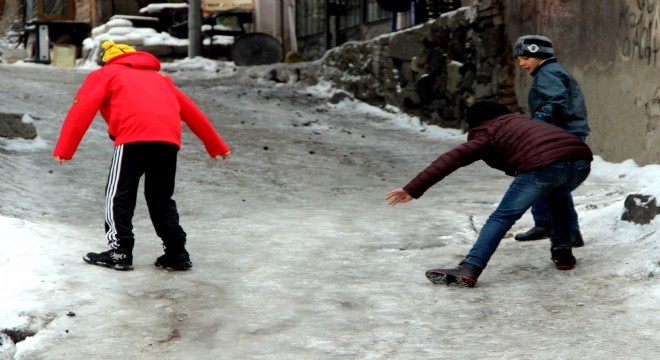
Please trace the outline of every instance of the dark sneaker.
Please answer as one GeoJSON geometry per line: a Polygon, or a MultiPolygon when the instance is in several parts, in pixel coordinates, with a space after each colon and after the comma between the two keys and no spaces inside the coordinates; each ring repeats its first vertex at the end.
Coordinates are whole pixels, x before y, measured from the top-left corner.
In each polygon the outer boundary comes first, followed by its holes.
{"type": "Polygon", "coordinates": [[[538,240],[550,237],[550,230],[544,227],[535,226],[526,232],[515,235],[515,240],[522,241],[527,241],[538,240]]]}
{"type": "Polygon", "coordinates": [[[578,231],[576,232],[571,232],[570,236],[572,245],[572,247],[583,247],[585,244],[581,234],[582,233],[578,231]]]}
{"type": "Polygon", "coordinates": [[[552,248],[551,251],[552,256],[552,260],[555,264],[557,270],[570,270],[574,268],[577,262],[575,257],[573,256],[571,248],[552,248]]]}
{"type": "Polygon", "coordinates": [[[133,270],[132,262],[133,258],[130,251],[121,249],[111,249],[107,251],[99,253],[89,253],[83,257],[84,261],[90,264],[111,268],[118,270],[133,270]]]}
{"type": "Polygon", "coordinates": [[[457,268],[441,269],[431,269],[426,272],[426,276],[432,283],[446,285],[455,284],[464,287],[474,287],[483,269],[482,269],[475,265],[462,261],[457,268]]]}
{"type": "Polygon", "coordinates": [[[189,256],[188,252],[184,250],[183,252],[175,253],[177,254],[166,253],[162,256],[158,257],[154,265],[168,270],[188,270],[193,266],[189,256]]]}

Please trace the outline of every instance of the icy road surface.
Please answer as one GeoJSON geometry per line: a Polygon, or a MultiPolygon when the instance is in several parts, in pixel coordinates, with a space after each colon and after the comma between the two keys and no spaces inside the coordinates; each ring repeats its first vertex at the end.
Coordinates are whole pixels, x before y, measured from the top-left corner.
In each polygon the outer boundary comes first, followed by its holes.
{"type": "Polygon", "coordinates": [[[457,171],[416,201],[391,208],[384,199],[386,192],[403,185],[440,154],[466,139],[460,131],[421,127],[406,115],[389,113],[354,101],[330,104],[331,87],[304,88],[252,79],[242,71],[233,76],[191,71],[171,74],[179,86],[201,106],[235,153],[228,164],[212,162],[190,130],[184,133],[175,194],[194,267],[190,272],[165,272],[152,265],[163,250],[152,228],[141,193],[135,217],[134,272],[120,272],[83,263],[85,252],[106,250],[103,231],[103,192],[113,149],[102,120],[97,117],[73,160],[59,167],[50,155],[63,119],[87,71],[36,66],[0,66],[0,111],[31,115],[40,137],[33,141],[0,141],[0,212],[1,236],[0,359],[611,359],[657,359],[660,354],[659,221],[643,227],[619,221],[625,197],[657,182],[658,166],[646,170],[630,164],[610,164],[597,157],[591,178],[574,194],[587,247],[574,250],[579,262],[574,271],[556,271],[551,263],[548,240],[520,244],[511,235],[532,226],[529,214],[516,224],[473,289],[432,285],[423,274],[429,268],[456,265],[470,248],[478,232],[511,180],[481,163],[457,171]],[[7,334],[22,334],[14,346],[7,334]]]}

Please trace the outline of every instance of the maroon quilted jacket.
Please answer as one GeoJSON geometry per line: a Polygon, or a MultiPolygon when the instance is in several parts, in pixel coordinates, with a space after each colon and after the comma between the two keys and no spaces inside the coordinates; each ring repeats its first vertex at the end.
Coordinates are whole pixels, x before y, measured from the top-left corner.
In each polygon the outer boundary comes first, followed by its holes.
{"type": "Polygon", "coordinates": [[[519,173],[537,169],[559,161],[585,159],[592,161],[593,155],[588,146],[576,136],[569,133],[559,127],[516,114],[508,114],[485,122],[469,131],[468,136],[468,141],[441,155],[404,187],[405,191],[414,198],[419,198],[425,191],[451,173],[461,167],[466,166],[480,159],[485,161],[489,166],[503,171],[507,174],[514,176],[519,173]]]}

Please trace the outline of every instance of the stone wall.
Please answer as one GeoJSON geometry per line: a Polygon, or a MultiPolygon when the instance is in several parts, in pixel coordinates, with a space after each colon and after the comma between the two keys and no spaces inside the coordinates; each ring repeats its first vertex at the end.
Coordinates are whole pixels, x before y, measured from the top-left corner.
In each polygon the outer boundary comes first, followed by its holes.
{"type": "MultiPolygon", "coordinates": [[[[445,14],[437,20],[402,31],[381,36],[367,42],[350,42],[329,51],[314,66],[300,65],[295,69],[297,76],[312,82],[320,79],[330,81],[359,99],[372,104],[390,104],[417,115],[427,122],[447,127],[464,128],[463,114],[466,107],[477,100],[498,101],[509,106],[514,112],[519,110],[514,90],[514,69],[511,55],[511,47],[507,39],[504,22],[502,1],[482,1],[473,7],[467,7],[445,14]]],[[[279,68],[272,77],[285,82],[291,69],[279,68]]]]}

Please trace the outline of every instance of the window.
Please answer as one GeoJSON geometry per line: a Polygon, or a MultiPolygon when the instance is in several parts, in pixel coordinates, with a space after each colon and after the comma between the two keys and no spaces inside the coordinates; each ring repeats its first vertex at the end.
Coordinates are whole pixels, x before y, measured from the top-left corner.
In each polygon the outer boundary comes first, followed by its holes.
{"type": "Polygon", "coordinates": [[[385,10],[379,6],[377,0],[365,0],[365,22],[373,22],[382,20],[391,19],[393,15],[391,12],[385,10]]]}
{"type": "Polygon", "coordinates": [[[461,0],[427,0],[425,1],[418,1],[420,5],[425,8],[424,10],[426,11],[428,19],[434,19],[439,18],[441,14],[447,12],[452,11],[461,7],[461,0]]]}
{"type": "Polygon", "coordinates": [[[360,4],[361,0],[335,0],[338,6],[339,20],[339,29],[342,30],[352,27],[357,26],[361,24],[361,8],[360,4]]]}
{"type": "Polygon", "coordinates": [[[359,26],[365,23],[375,22],[392,19],[393,13],[382,8],[379,4],[379,0],[296,0],[296,23],[298,36],[302,37],[321,34],[327,32],[326,25],[326,21],[333,21],[332,26],[336,26],[336,30],[344,30],[359,26]]]}
{"type": "Polygon", "coordinates": [[[36,5],[36,15],[39,20],[73,20],[75,15],[75,7],[74,0],[38,0],[32,5],[36,5]]]}
{"type": "Polygon", "coordinates": [[[326,0],[296,0],[296,6],[297,30],[300,36],[307,36],[322,33],[325,31],[325,6],[326,0]]]}

